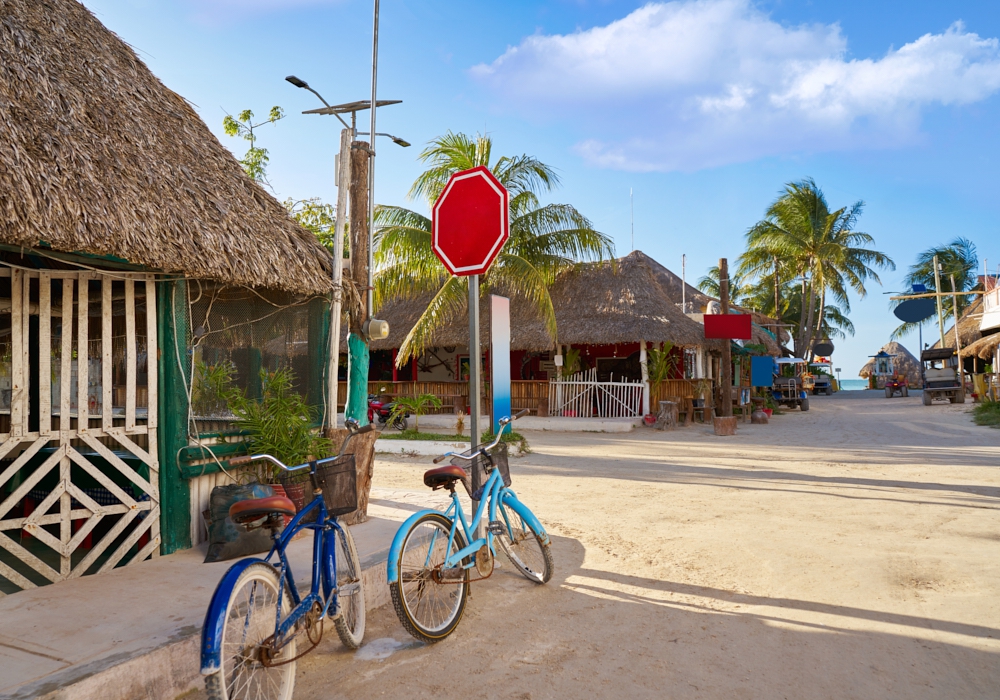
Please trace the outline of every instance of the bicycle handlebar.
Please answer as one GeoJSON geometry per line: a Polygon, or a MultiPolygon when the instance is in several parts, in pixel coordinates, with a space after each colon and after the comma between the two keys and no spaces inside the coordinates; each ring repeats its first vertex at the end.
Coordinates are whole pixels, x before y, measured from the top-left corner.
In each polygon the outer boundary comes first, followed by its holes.
{"type": "Polygon", "coordinates": [[[500,443],[505,428],[512,422],[529,413],[529,409],[525,409],[512,416],[503,417],[499,420],[500,428],[493,442],[488,445],[482,446],[473,453],[469,455],[457,452],[449,452],[434,459],[432,462],[436,464],[450,457],[462,459],[471,462],[475,457],[488,451],[496,447],[500,443]]]}
{"type": "MultiPolygon", "coordinates": [[[[267,461],[285,471],[296,471],[310,467],[311,463],[306,463],[293,467],[289,467],[273,456],[268,454],[253,454],[234,457],[228,461],[231,466],[236,467],[256,461],[267,461]]],[[[321,462],[337,458],[343,455],[350,441],[354,436],[375,430],[375,425],[370,423],[362,427],[358,427],[358,421],[349,418],[344,424],[348,431],[348,435],[342,445],[341,449],[335,457],[329,457],[314,461],[321,462]]]]}

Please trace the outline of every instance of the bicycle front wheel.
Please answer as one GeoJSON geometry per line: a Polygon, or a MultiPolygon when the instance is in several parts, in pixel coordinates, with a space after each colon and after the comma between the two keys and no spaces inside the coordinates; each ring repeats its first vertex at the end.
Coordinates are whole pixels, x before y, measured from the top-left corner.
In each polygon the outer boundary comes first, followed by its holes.
{"type": "Polygon", "coordinates": [[[536,531],[514,510],[508,507],[501,501],[497,507],[497,520],[498,526],[494,526],[497,543],[508,559],[520,573],[533,582],[540,584],[548,582],[551,578],[554,568],[550,544],[544,544],[536,531]]]}
{"type": "MultiPolygon", "coordinates": [[[[296,643],[294,638],[277,653],[272,652],[269,643],[274,635],[279,603],[279,574],[270,564],[258,563],[247,567],[237,580],[227,606],[221,644],[221,669],[206,678],[206,689],[209,700],[291,700],[294,686],[296,662],[290,660],[296,656],[296,643]]],[[[281,616],[287,615],[292,607],[290,596],[285,589],[280,605],[281,616]]]]}
{"type": "Polygon", "coordinates": [[[359,649],[364,637],[366,620],[366,610],[361,565],[352,535],[345,525],[329,535],[336,538],[336,566],[338,605],[340,613],[334,622],[338,635],[345,646],[349,649],[359,649]]]}
{"type": "Polygon", "coordinates": [[[467,545],[462,532],[457,530],[449,548],[449,538],[452,522],[441,513],[430,513],[417,520],[406,534],[397,564],[400,579],[389,586],[395,610],[403,626],[417,639],[431,643],[439,641],[452,633],[461,620],[468,594],[468,571],[460,568],[445,569],[443,565],[447,557],[459,551],[467,545]]]}

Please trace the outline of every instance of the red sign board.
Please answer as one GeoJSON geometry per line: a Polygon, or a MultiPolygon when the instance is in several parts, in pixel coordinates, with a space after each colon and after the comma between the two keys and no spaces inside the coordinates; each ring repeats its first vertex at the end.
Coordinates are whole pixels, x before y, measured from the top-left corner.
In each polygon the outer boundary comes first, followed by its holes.
{"type": "Polygon", "coordinates": [[[485,166],[478,167],[453,174],[434,205],[432,213],[433,225],[432,247],[435,253],[451,274],[459,276],[477,275],[485,273],[509,236],[509,193],[485,166]]]}
{"type": "Polygon", "coordinates": [[[708,314],[704,315],[705,336],[708,339],[736,339],[747,340],[751,339],[751,316],[747,314],[727,314],[723,315],[708,314]]]}

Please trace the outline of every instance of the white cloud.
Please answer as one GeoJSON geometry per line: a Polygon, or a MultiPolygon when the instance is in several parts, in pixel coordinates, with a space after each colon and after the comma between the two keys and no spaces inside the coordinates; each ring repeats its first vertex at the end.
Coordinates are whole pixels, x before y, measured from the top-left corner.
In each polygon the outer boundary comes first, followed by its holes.
{"type": "Polygon", "coordinates": [[[918,138],[921,110],[933,104],[958,105],[981,101],[1000,89],[1000,41],[982,38],[956,23],[941,34],[927,34],[876,59],[847,59],[847,42],[838,25],[783,26],[755,8],[750,0],[686,0],[649,4],[610,24],[565,35],[533,35],[492,62],[471,68],[471,74],[506,104],[528,115],[567,121],[592,136],[576,146],[585,158],[600,165],[633,170],[691,170],[781,154],[900,146],[918,138]]]}

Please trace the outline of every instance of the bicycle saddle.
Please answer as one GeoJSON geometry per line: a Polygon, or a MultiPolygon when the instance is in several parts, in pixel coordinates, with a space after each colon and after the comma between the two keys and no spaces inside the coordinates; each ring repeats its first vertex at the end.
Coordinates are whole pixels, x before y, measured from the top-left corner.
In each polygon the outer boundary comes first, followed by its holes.
{"type": "Polygon", "coordinates": [[[462,467],[454,465],[448,465],[435,468],[426,471],[423,478],[425,485],[435,490],[442,488],[453,490],[454,486],[454,482],[460,480],[468,492],[471,492],[468,474],[462,467]]]}
{"type": "Polygon", "coordinates": [[[294,503],[285,496],[272,496],[263,498],[238,501],[229,508],[229,516],[234,523],[241,524],[253,521],[265,516],[273,514],[285,516],[293,516],[297,513],[294,503]]]}

